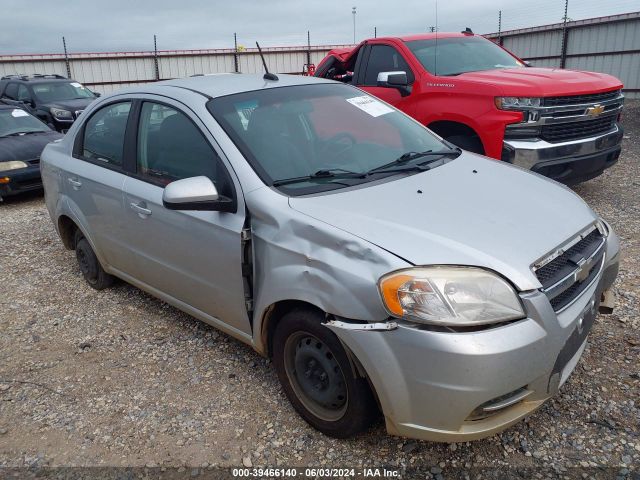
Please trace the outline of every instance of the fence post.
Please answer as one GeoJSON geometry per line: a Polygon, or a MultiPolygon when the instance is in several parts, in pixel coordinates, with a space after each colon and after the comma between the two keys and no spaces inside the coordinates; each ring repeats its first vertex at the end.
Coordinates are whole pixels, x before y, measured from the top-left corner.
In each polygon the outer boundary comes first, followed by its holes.
{"type": "Polygon", "coordinates": [[[566,62],[568,34],[567,22],[568,18],[568,0],[565,0],[565,6],[563,22],[562,35],[561,55],[560,62],[560,68],[565,68],[566,62]]]}
{"type": "Polygon", "coordinates": [[[374,38],[377,38],[377,27],[374,27],[374,38]]]}
{"type": "Polygon", "coordinates": [[[156,80],[160,80],[160,76],[158,59],[157,44],[157,38],[155,34],[154,35],[154,58],[155,76],[156,80]]]}
{"type": "Polygon", "coordinates": [[[234,64],[235,72],[239,74],[239,65],[238,52],[237,35],[238,34],[234,33],[234,64]]]}
{"type": "Polygon", "coordinates": [[[311,52],[310,35],[310,31],[308,31],[307,34],[307,69],[309,69],[309,67],[311,64],[311,52]]]}
{"type": "Polygon", "coordinates": [[[64,36],[62,37],[65,60],[66,70],[67,74],[67,78],[71,78],[70,60],[69,60],[65,37],[64,36]]]}

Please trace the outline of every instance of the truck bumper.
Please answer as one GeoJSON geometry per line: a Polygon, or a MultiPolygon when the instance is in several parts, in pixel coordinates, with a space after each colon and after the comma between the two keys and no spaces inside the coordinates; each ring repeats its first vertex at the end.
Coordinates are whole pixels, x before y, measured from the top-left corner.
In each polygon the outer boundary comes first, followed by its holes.
{"type": "Polygon", "coordinates": [[[520,167],[531,170],[558,181],[569,185],[579,183],[594,178],[616,163],[620,155],[623,132],[622,127],[618,125],[614,131],[595,137],[558,143],[551,143],[540,139],[528,140],[505,140],[502,159],[520,167]]]}
{"type": "Polygon", "coordinates": [[[479,439],[503,430],[537,409],[561,387],[575,368],[586,346],[586,339],[596,314],[601,295],[610,288],[617,274],[619,259],[619,241],[612,231],[608,240],[604,267],[598,278],[567,308],[556,315],[546,296],[538,290],[520,294],[528,317],[505,325],[473,331],[447,331],[422,327],[402,322],[393,330],[380,331],[360,330],[341,327],[339,322],[327,325],[351,351],[373,385],[383,411],[388,432],[392,434],[433,441],[456,442],[479,439]]]}
{"type": "Polygon", "coordinates": [[[39,168],[38,166],[16,170],[12,170],[4,172],[0,172],[0,200],[5,197],[25,192],[42,189],[42,182],[39,168]]]}

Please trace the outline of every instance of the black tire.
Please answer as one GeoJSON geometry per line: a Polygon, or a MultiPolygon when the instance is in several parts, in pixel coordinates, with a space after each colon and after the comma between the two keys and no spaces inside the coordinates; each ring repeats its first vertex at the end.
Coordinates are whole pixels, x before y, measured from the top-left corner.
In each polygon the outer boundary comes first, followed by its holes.
{"type": "Polygon", "coordinates": [[[484,155],[485,151],[481,141],[477,136],[461,135],[453,135],[445,138],[445,140],[465,150],[470,152],[479,154],[484,155]]]}
{"type": "Polygon", "coordinates": [[[277,325],[273,340],[273,361],[279,379],[285,393],[296,410],[310,425],[325,434],[337,438],[348,438],[368,428],[376,417],[377,409],[375,401],[367,380],[355,375],[347,354],[336,335],[323,325],[324,317],[320,312],[309,309],[297,309],[286,313],[277,325]],[[307,370],[302,374],[300,367],[307,370]]]}
{"type": "Polygon", "coordinates": [[[114,277],[104,271],[94,252],[89,243],[78,229],[75,236],[75,251],[79,266],[83,276],[87,283],[93,288],[97,290],[102,290],[109,287],[113,284],[114,277]]]}

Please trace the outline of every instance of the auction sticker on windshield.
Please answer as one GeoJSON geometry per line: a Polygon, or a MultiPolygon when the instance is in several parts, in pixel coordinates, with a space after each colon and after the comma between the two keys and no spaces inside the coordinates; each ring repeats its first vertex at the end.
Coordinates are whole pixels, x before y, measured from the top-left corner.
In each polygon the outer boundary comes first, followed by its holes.
{"type": "Polygon", "coordinates": [[[20,117],[24,117],[29,116],[29,114],[23,110],[18,109],[14,109],[13,111],[12,109],[12,116],[17,118],[20,117]]]}
{"type": "Polygon", "coordinates": [[[380,102],[369,96],[360,96],[351,98],[345,100],[373,117],[377,117],[385,114],[393,112],[393,109],[380,102]]]}

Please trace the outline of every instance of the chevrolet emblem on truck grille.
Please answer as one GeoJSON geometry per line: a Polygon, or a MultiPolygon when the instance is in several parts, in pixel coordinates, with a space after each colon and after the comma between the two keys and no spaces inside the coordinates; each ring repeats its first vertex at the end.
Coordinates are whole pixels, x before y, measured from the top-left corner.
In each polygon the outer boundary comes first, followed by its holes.
{"type": "Polygon", "coordinates": [[[587,115],[595,117],[600,115],[600,114],[604,112],[605,107],[601,104],[597,104],[593,106],[588,108],[587,107],[586,113],[587,115]]]}
{"type": "Polygon", "coordinates": [[[592,258],[586,259],[583,258],[577,262],[573,262],[578,266],[574,273],[575,281],[580,283],[584,281],[589,275],[591,269],[592,263],[592,258]]]}

